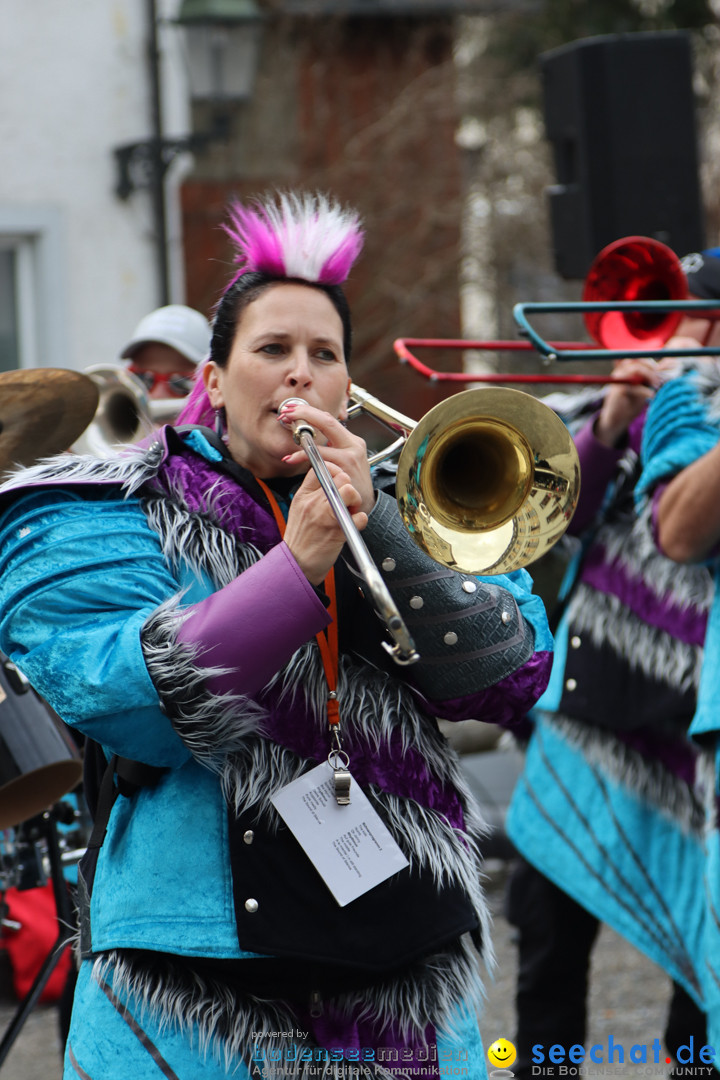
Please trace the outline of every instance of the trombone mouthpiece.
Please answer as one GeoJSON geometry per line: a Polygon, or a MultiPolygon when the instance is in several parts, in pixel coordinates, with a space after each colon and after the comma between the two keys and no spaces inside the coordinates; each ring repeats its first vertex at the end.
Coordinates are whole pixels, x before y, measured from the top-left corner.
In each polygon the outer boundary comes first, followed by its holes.
{"type": "MultiPolygon", "coordinates": [[[[300,444],[300,435],[307,434],[313,438],[315,437],[315,431],[312,426],[300,417],[295,417],[290,421],[290,426],[296,443],[300,444]]],[[[299,397],[291,397],[282,401],[278,408],[279,417],[285,407],[290,404],[297,406],[307,405],[306,401],[299,397]]]]}

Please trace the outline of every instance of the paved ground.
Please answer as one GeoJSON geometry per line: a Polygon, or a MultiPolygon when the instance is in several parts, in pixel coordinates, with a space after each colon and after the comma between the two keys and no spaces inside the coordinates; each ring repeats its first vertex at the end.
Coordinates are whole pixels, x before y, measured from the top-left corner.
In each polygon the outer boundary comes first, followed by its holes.
{"type": "MultiPolygon", "coordinates": [[[[32,1012],[19,1037],[13,1044],[8,1055],[0,1068],[0,1077],[4,1080],[61,1080],[62,1072],[59,1040],[55,1010],[51,1007],[39,1006],[32,1012]]],[[[13,1015],[14,1003],[4,1001],[0,1007],[0,1020],[4,1033],[13,1015]]]]}

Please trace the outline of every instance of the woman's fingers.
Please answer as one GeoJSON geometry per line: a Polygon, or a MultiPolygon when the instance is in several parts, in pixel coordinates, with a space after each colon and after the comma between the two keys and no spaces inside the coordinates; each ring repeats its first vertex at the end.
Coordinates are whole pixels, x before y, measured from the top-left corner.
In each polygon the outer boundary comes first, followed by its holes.
{"type": "MultiPolygon", "coordinates": [[[[326,465],[335,486],[345,506],[353,513],[360,511],[362,499],[349,474],[332,461],[326,461],[326,465]]],[[[304,490],[316,497],[321,510],[325,509],[334,516],[334,512],[317,476],[311,469],[305,478],[293,501],[294,503],[304,490]]]]}
{"type": "Polygon", "coordinates": [[[653,358],[625,358],[615,364],[602,405],[601,410],[595,422],[594,429],[596,437],[607,446],[616,446],[625,435],[631,423],[641,413],[659,385],[662,377],[653,358]],[[634,384],[621,381],[634,377],[640,381],[634,384]]]}
{"type": "Polygon", "coordinates": [[[316,431],[316,435],[322,435],[327,441],[340,445],[348,443],[355,438],[339,420],[328,412],[315,407],[308,403],[297,405],[291,403],[283,408],[278,414],[279,421],[289,426],[293,420],[300,419],[306,420],[316,431]]]}
{"type": "MultiPolygon", "coordinates": [[[[308,405],[293,407],[289,407],[278,415],[281,422],[290,425],[293,419],[304,419],[315,429],[315,443],[319,453],[328,466],[332,464],[343,469],[348,475],[360,494],[360,500],[363,510],[369,514],[375,502],[375,494],[367,458],[367,447],[364,440],[350,432],[339,420],[327,413],[308,405]]],[[[300,449],[282,458],[286,464],[297,466],[306,460],[305,452],[300,449]]]]}
{"type": "Polygon", "coordinates": [[[634,377],[641,379],[646,387],[656,388],[660,382],[659,371],[657,363],[654,359],[646,357],[639,358],[628,358],[621,360],[615,365],[610,380],[616,380],[634,377]]]}
{"type": "MultiPolygon", "coordinates": [[[[313,584],[319,584],[335,563],[346,540],[346,535],[314,471],[310,470],[292,500],[285,532],[285,541],[302,570],[313,584]]],[[[362,510],[360,493],[347,473],[330,461],[328,469],[342,501],[347,508],[357,529],[362,530],[367,523],[367,514],[362,510]]]]}

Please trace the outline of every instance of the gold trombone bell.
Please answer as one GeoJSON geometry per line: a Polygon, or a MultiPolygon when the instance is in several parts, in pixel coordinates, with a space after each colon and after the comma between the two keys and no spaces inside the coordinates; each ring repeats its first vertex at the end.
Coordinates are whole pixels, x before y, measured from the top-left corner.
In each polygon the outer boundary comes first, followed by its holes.
{"type": "Polygon", "coordinates": [[[574,512],[580,491],[580,466],[573,440],[557,414],[541,401],[521,391],[498,387],[469,390],[455,395],[431,409],[417,424],[353,386],[351,397],[388,427],[409,432],[398,461],[396,496],[405,525],[418,546],[438,562],[462,572],[479,575],[502,574],[527,566],[545,554],[565,533],[574,512]]]}

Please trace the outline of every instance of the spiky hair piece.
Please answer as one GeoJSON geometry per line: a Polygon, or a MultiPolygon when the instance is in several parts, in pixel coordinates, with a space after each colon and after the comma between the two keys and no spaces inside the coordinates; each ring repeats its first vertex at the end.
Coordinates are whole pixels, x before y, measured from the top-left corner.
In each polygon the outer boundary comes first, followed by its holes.
{"type": "Polygon", "coordinates": [[[363,245],[363,234],[357,213],[341,206],[324,195],[307,193],[280,193],[276,201],[271,197],[255,200],[249,207],[236,202],[230,209],[230,224],[224,227],[236,249],[237,272],[231,281],[231,285],[243,274],[253,271],[267,273],[273,276],[295,278],[325,285],[338,285],[345,281],[363,245]]]}

